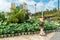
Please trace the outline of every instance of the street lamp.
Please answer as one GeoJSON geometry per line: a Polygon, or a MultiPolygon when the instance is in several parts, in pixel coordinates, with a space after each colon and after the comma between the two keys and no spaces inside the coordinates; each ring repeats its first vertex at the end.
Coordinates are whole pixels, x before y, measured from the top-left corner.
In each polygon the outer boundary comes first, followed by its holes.
{"type": "Polygon", "coordinates": [[[58,1],[58,15],[59,13],[59,0],[58,1]]]}
{"type": "Polygon", "coordinates": [[[38,4],[35,4],[35,14],[36,12],[36,5],[38,4]]]}

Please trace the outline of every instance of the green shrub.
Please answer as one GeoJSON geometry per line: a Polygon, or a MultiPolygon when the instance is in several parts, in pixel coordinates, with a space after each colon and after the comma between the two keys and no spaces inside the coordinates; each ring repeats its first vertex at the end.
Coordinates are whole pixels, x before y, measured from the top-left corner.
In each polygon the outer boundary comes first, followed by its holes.
{"type": "MultiPolygon", "coordinates": [[[[29,19],[25,22],[19,24],[17,23],[11,23],[7,24],[6,20],[5,22],[1,21],[0,24],[0,35],[3,34],[11,34],[24,32],[28,32],[39,31],[40,29],[40,23],[39,19],[31,18],[33,19],[29,19]]],[[[44,26],[44,30],[56,30],[57,28],[57,27],[54,22],[45,22],[44,26]]]]}
{"type": "Polygon", "coordinates": [[[45,30],[56,30],[58,28],[56,24],[54,23],[56,22],[45,22],[44,29],[45,30]]]}
{"type": "Polygon", "coordinates": [[[15,16],[17,16],[15,17],[19,19],[19,22],[24,22],[26,18],[25,19],[26,11],[22,9],[17,13],[16,14],[15,16]]]}
{"type": "Polygon", "coordinates": [[[3,20],[4,22],[5,18],[5,13],[3,11],[0,15],[0,20],[3,20]]]}
{"type": "Polygon", "coordinates": [[[0,29],[0,36],[2,33],[2,29],[0,29]]]}
{"type": "Polygon", "coordinates": [[[34,22],[32,22],[32,19],[29,19],[31,22],[28,22],[27,21],[23,23],[19,24],[18,23],[10,23],[7,25],[7,22],[5,21],[5,22],[1,22],[1,25],[0,25],[0,34],[14,34],[14,33],[21,33],[21,32],[33,32],[33,31],[39,31],[39,25],[38,22],[36,23],[35,20],[38,21],[38,20],[35,19],[33,20],[34,22]],[[31,24],[32,23],[32,24],[31,24]]]}
{"type": "MultiPolygon", "coordinates": [[[[21,9],[17,12],[10,13],[9,17],[7,18],[10,22],[15,23],[20,23],[26,21],[28,18],[29,20],[28,15],[28,14],[26,10],[22,9],[21,9]]],[[[16,11],[18,10],[13,9],[16,11]]]]}

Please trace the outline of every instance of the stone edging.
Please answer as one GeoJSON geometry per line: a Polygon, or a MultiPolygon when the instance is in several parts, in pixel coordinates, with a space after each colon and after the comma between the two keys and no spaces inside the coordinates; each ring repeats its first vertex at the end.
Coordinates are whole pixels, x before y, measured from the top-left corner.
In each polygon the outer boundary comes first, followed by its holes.
{"type": "MultiPolygon", "coordinates": [[[[20,33],[10,34],[6,34],[0,35],[0,38],[11,37],[23,35],[27,35],[34,34],[39,34],[41,32],[39,31],[35,32],[24,32],[20,33]]],[[[45,33],[56,32],[60,32],[59,30],[46,30],[45,33]]]]}
{"type": "Polygon", "coordinates": [[[24,32],[20,33],[10,34],[6,34],[0,35],[0,38],[12,37],[16,36],[25,35],[35,34],[39,34],[39,31],[35,32],[24,32]]]}

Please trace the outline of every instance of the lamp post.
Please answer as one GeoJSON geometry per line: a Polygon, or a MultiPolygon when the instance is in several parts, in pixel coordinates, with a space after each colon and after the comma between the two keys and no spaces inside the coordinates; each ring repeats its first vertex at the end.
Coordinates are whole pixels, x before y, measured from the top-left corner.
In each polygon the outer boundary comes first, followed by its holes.
{"type": "Polygon", "coordinates": [[[59,0],[58,1],[58,15],[59,13],[59,0]]]}
{"type": "Polygon", "coordinates": [[[38,4],[35,4],[35,14],[36,12],[36,5],[38,4]]]}

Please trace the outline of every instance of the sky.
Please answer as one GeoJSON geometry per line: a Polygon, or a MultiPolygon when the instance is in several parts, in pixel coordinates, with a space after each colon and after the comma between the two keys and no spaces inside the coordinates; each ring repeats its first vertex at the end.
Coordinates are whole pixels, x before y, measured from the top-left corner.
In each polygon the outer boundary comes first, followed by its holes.
{"type": "MultiPolygon", "coordinates": [[[[19,5],[23,3],[24,1],[26,3],[28,8],[30,11],[28,12],[35,13],[35,3],[36,5],[36,12],[41,11],[43,11],[47,9],[52,10],[53,8],[57,8],[58,6],[58,0],[0,0],[0,13],[2,11],[6,12],[10,11],[11,3],[16,3],[14,4],[19,5]]],[[[59,0],[59,2],[60,2],[60,1],[59,0]]]]}

